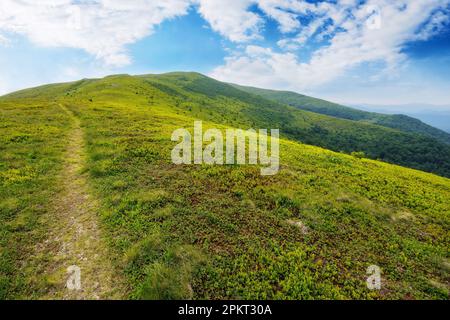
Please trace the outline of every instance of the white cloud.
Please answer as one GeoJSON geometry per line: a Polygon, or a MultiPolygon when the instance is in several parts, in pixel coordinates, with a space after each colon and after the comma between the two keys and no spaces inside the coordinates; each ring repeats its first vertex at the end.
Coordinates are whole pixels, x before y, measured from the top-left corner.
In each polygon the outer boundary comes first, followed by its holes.
{"type": "Polygon", "coordinates": [[[213,30],[233,41],[238,42],[244,42],[258,37],[260,26],[262,23],[262,19],[255,13],[248,11],[248,8],[256,2],[253,0],[235,0],[231,1],[215,0],[198,0],[199,6],[198,10],[205,20],[207,20],[211,26],[213,30]]]}
{"type": "Polygon", "coordinates": [[[190,0],[167,0],[163,1],[143,0],[122,1],[118,0],[79,1],[63,0],[46,0],[42,1],[24,0],[20,1],[12,0],[1,0],[0,5],[0,31],[24,35],[37,45],[48,47],[68,47],[82,49],[109,65],[122,66],[130,63],[130,59],[125,46],[145,37],[152,33],[153,27],[167,19],[186,14],[191,2],[190,0]]]}
{"type": "Polygon", "coordinates": [[[327,30],[331,38],[328,44],[318,48],[312,55],[309,61],[300,61],[298,57],[290,52],[278,52],[270,48],[263,48],[249,45],[244,52],[238,53],[228,57],[223,65],[216,68],[210,75],[221,80],[268,87],[289,88],[295,90],[303,90],[313,88],[324,84],[337,78],[353,67],[370,62],[380,62],[386,65],[385,73],[390,74],[407,58],[402,52],[402,47],[406,42],[419,39],[425,39],[434,34],[437,25],[442,24],[443,17],[437,13],[449,4],[449,0],[419,0],[411,1],[369,0],[366,6],[355,5],[354,1],[346,1],[335,4],[327,3],[320,6],[309,6],[304,14],[310,14],[313,10],[317,16],[311,22],[309,26],[304,27],[290,40],[285,38],[278,44],[284,47],[291,46],[292,50],[298,49],[295,45],[313,39],[321,24],[325,23],[324,15],[328,18],[333,16],[333,30],[327,30]],[[381,10],[381,23],[380,28],[375,28],[366,22],[372,15],[372,10],[367,10],[368,6],[375,6],[381,10]],[[422,26],[432,25],[428,29],[422,26]],[[421,26],[422,31],[417,33],[421,26]]]}
{"type": "Polygon", "coordinates": [[[292,53],[275,53],[272,49],[249,45],[246,48],[245,53],[232,55],[226,59],[226,64],[217,68],[209,75],[217,79],[244,84],[272,88],[293,88],[292,85],[298,79],[306,76],[306,69],[307,65],[299,62],[296,56],[292,53]]]}
{"type": "Polygon", "coordinates": [[[39,1],[29,0],[0,0],[0,45],[7,43],[7,39],[1,32],[21,34],[25,36],[37,45],[45,47],[65,47],[82,49],[109,65],[121,67],[130,63],[130,57],[126,49],[126,45],[131,44],[151,34],[155,26],[168,19],[187,14],[189,9],[195,5],[198,11],[210,25],[212,29],[232,41],[237,42],[243,42],[258,38],[263,21],[261,17],[249,10],[250,5],[255,4],[255,0],[235,0],[231,3],[221,0],[78,0],[43,0],[39,1]]]}
{"type": "Polygon", "coordinates": [[[450,20],[450,16],[447,14],[442,10],[439,10],[435,12],[434,13],[424,27],[417,35],[417,40],[425,40],[429,38],[431,36],[437,34],[448,24],[450,20]]]}
{"type": "Polygon", "coordinates": [[[295,6],[295,4],[299,4],[298,2],[289,0],[260,0],[258,3],[259,8],[265,12],[269,16],[274,19],[279,23],[281,31],[286,33],[296,31],[300,27],[300,23],[297,18],[298,16],[297,14],[291,11],[295,6]]]}
{"type": "MultiPolygon", "coordinates": [[[[408,59],[402,52],[403,45],[409,41],[424,40],[439,32],[449,20],[448,7],[450,0],[369,0],[363,5],[360,0],[345,0],[313,2],[301,0],[153,0],[0,0],[0,45],[6,45],[15,34],[23,35],[36,45],[47,47],[65,47],[82,49],[104,63],[103,69],[114,72],[112,68],[124,66],[132,62],[126,46],[152,34],[155,26],[166,20],[185,15],[193,8],[203,17],[213,30],[231,41],[240,44],[226,59],[224,64],[216,68],[210,75],[222,80],[260,86],[304,91],[313,88],[317,88],[344,75],[353,68],[365,63],[379,63],[385,67],[379,79],[391,74],[408,59]],[[277,46],[264,48],[261,42],[257,46],[255,40],[261,40],[268,18],[277,22],[282,38],[278,39],[277,46]],[[366,22],[375,16],[369,8],[379,8],[381,12],[380,27],[366,22]],[[299,49],[316,48],[309,58],[300,58],[299,49]]],[[[61,73],[69,78],[84,76],[87,71],[69,68],[61,73]]]]}

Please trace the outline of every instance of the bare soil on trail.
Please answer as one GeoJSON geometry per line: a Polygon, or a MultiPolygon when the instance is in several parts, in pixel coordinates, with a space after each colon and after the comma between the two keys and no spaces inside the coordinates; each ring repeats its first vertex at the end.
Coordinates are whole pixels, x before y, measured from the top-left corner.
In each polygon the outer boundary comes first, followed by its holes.
{"type": "Polygon", "coordinates": [[[40,257],[41,265],[44,274],[35,276],[44,279],[44,293],[39,299],[59,299],[82,300],[109,299],[120,299],[123,293],[121,275],[113,269],[108,248],[105,243],[99,227],[99,204],[90,191],[86,175],[82,170],[85,166],[86,156],[84,146],[83,130],[80,125],[80,120],[73,115],[66,107],[61,105],[62,109],[72,118],[73,127],[69,134],[66,155],[59,179],[59,194],[55,195],[51,208],[43,219],[49,230],[46,240],[38,245],[36,255],[40,257]],[[80,270],[79,283],[73,281],[78,275],[73,272],[73,268],[80,270]]]}

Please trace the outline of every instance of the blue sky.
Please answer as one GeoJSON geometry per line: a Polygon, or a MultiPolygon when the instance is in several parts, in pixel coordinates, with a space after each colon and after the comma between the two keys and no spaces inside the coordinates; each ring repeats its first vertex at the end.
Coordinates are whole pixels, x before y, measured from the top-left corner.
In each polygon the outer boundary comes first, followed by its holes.
{"type": "Polygon", "coordinates": [[[450,109],[450,0],[418,0],[410,1],[366,0],[311,1],[299,0],[168,0],[164,1],[146,0],[121,1],[117,0],[59,0],[33,1],[1,0],[0,8],[0,94],[45,83],[66,81],[118,73],[140,74],[173,71],[197,71],[221,80],[262,87],[295,91],[343,103],[390,104],[435,104],[450,109]]]}

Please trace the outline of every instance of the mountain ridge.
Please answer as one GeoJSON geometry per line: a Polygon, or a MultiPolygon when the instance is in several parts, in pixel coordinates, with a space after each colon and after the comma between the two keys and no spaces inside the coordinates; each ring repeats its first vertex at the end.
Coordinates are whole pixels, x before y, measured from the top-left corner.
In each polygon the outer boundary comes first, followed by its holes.
{"type": "Polygon", "coordinates": [[[402,114],[386,114],[375,112],[366,111],[352,107],[350,107],[320,99],[307,96],[291,91],[287,91],[267,89],[231,84],[240,89],[250,93],[256,94],[268,99],[293,106],[302,109],[339,118],[376,124],[407,132],[420,133],[436,139],[450,145],[450,133],[444,131],[427,124],[416,118],[402,114]]]}
{"type": "Polygon", "coordinates": [[[178,112],[195,116],[201,119],[238,127],[277,128],[281,129],[282,134],[290,139],[336,151],[350,152],[364,152],[367,157],[440,174],[444,176],[450,176],[450,146],[429,137],[371,123],[339,118],[301,109],[253,94],[195,72],[173,72],[164,74],[132,76],[128,75],[113,75],[99,79],[84,79],[69,83],[48,85],[21,91],[5,96],[1,99],[34,98],[45,97],[52,99],[59,97],[74,97],[79,96],[91,102],[98,95],[108,94],[112,96],[126,93],[119,90],[114,91],[122,80],[131,82],[126,89],[137,96],[142,95],[148,97],[147,102],[150,106],[152,98],[146,93],[153,87],[167,95],[167,102],[177,108],[178,112]]]}

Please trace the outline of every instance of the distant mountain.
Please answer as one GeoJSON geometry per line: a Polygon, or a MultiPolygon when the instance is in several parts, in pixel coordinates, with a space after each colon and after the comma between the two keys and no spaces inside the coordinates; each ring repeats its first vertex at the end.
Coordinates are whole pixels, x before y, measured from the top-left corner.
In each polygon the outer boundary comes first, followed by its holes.
{"type": "Polygon", "coordinates": [[[418,119],[432,126],[440,129],[450,134],[450,106],[443,106],[422,104],[404,105],[394,105],[390,106],[386,105],[352,104],[350,106],[360,109],[372,112],[379,112],[389,114],[397,114],[401,113],[418,119]]]}
{"type": "Polygon", "coordinates": [[[444,131],[433,127],[419,120],[403,114],[385,114],[360,110],[338,104],[288,91],[280,91],[264,89],[234,85],[235,87],[250,93],[258,95],[267,99],[299,108],[305,110],[339,118],[380,125],[386,127],[397,129],[406,132],[410,132],[422,134],[436,139],[443,143],[450,144],[450,133],[444,131]]]}

